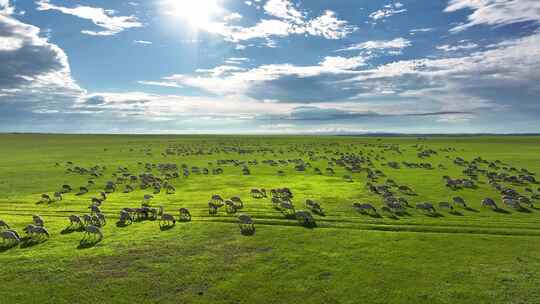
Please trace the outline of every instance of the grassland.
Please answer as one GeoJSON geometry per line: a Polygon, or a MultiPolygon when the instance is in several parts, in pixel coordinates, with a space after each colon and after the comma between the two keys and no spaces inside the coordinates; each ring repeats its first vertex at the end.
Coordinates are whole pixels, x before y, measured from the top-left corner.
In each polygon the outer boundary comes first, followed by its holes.
{"type": "MultiPolygon", "coordinates": [[[[479,157],[538,173],[540,169],[540,137],[436,137],[432,138],[300,137],[37,135],[0,135],[0,218],[19,231],[38,213],[44,218],[51,235],[48,241],[35,245],[1,249],[0,255],[0,303],[394,303],[540,303],[540,210],[532,208],[519,212],[503,206],[505,213],[480,207],[480,202],[488,196],[500,203],[500,194],[481,176],[475,189],[449,190],[441,176],[463,177],[463,168],[452,163],[457,156],[469,160],[479,157]],[[144,171],[140,163],[172,163],[215,168],[219,159],[258,160],[258,164],[249,166],[251,175],[242,175],[242,166],[222,165],[224,173],[219,175],[193,174],[173,180],[176,194],[157,194],[152,202],[175,214],[179,207],[189,207],[193,216],[192,222],[176,224],[172,229],[161,231],[156,221],[146,221],[123,227],[114,224],[121,208],[139,206],[145,190],[112,193],[102,206],[109,220],[104,229],[104,239],[91,248],[78,248],[82,233],[60,233],[68,224],[67,215],[87,213],[90,198],[98,193],[119,165],[137,174],[144,171]],[[410,207],[407,215],[396,219],[363,215],[351,208],[353,202],[372,202],[378,207],[382,206],[381,198],[366,189],[366,173],[351,173],[336,165],[334,175],[315,175],[313,168],[327,168],[327,160],[310,160],[305,151],[337,158],[339,153],[370,152],[387,158],[373,163],[390,178],[413,188],[417,195],[408,198],[410,203],[449,201],[454,195],[462,196],[472,208],[455,215],[442,210],[437,218],[410,207]],[[317,228],[304,228],[274,209],[268,199],[250,198],[250,188],[267,188],[288,187],[294,192],[294,204],[301,207],[306,199],[318,200],[325,210],[326,216],[315,215],[317,228]],[[65,194],[63,201],[36,205],[42,193],[51,194],[65,183],[77,187],[87,185],[88,175],[66,174],[66,160],[83,167],[106,166],[107,170],[87,195],[65,194]],[[240,233],[235,216],[222,211],[216,216],[208,215],[207,202],[214,193],[224,197],[239,196],[246,202],[242,213],[250,214],[255,220],[256,233],[248,237],[240,233]],[[272,166],[261,163],[266,159],[283,160],[300,158],[313,165],[304,172],[295,171],[293,164],[272,166]],[[385,165],[389,160],[432,163],[436,169],[392,169],[385,165]],[[186,147],[204,154],[180,155],[163,155],[171,145],[186,147]],[[417,157],[417,144],[439,152],[423,160],[417,157]],[[379,144],[399,144],[402,155],[379,148],[379,144]],[[247,153],[219,150],[226,147],[234,147],[244,150],[268,149],[247,153]],[[344,174],[352,175],[353,183],[342,180],[344,174]],[[277,169],[284,171],[283,177],[276,174],[277,169]],[[452,146],[456,151],[442,152],[452,146]]],[[[538,193],[539,184],[509,185],[522,193],[528,186],[538,193]]]]}

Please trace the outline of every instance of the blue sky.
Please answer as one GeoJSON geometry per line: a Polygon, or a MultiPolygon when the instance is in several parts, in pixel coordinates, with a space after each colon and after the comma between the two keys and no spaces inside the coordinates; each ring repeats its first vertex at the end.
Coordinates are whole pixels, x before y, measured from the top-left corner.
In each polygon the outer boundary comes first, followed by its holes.
{"type": "Polygon", "coordinates": [[[485,133],[540,132],[540,0],[411,0],[389,1],[351,0],[196,0],[144,0],[122,1],[100,0],[0,0],[0,132],[197,133],[323,134],[379,132],[426,133],[485,133]]]}

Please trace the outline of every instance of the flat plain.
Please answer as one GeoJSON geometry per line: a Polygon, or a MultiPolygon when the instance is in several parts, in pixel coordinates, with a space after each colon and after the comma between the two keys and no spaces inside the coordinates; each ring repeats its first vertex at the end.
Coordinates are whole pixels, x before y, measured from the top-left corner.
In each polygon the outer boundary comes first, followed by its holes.
{"type": "Polygon", "coordinates": [[[4,242],[0,251],[0,303],[427,303],[540,303],[540,199],[540,184],[534,181],[540,169],[540,138],[534,136],[418,137],[292,136],[165,136],[0,134],[0,219],[20,234],[22,241],[15,245],[4,242]],[[107,221],[101,228],[104,239],[88,246],[81,243],[84,232],[69,228],[68,216],[89,214],[92,197],[98,197],[110,180],[115,188],[99,206],[107,221]],[[124,225],[116,225],[122,208],[138,208],[143,203],[179,218],[178,208],[190,209],[191,221],[178,221],[170,227],[160,227],[160,219],[145,219],[124,225]],[[296,210],[307,210],[306,199],[318,202],[324,211],[321,215],[311,211],[315,224],[305,225],[272,201],[271,189],[289,188],[293,196],[289,200],[296,210]],[[209,214],[208,204],[213,195],[242,198],[243,207],[229,212],[222,206],[215,215],[209,214]],[[24,235],[23,228],[32,223],[32,215],[40,215],[51,237],[34,242],[24,235]],[[248,235],[240,233],[238,214],[250,214],[256,229],[248,235]],[[154,176],[172,189],[141,188],[141,176],[154,176]],[[389,196],[409,203],[401,210],[386,208],[389,196]],[[73,189],[56,201],[53,195],[69,184],[73,189]],[[253,198],[252,189],[266,189],[267,197],[253,198]],[[416,204],[430,202],[436,211],[417,209],[416,204]],[[481,205],[486,198],[492,198],[498,208],[481,205]],[[377,210],[361,211],[358,206],[369,203],[377,210]],[[453,197],[462,197],[467,207],[453,203],[453,197]],[[88,188],[88,193],[77,195],[81,187],[88,188]],[[51,196],[51,201],[43,201],[42,193],[51,196]],[[150,194],[154,197],[144,201],[144,194],[150,194]]]}

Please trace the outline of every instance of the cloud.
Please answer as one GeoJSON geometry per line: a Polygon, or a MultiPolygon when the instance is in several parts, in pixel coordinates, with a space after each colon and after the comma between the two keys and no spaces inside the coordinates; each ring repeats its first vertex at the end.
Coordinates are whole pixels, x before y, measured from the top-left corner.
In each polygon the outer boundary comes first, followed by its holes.
{"type": "Polygon", "coordinates": [[[300,24],[304,22],[304,14],[296,9],[292,2],[288,0],[269,0],[263,7],[266,14],[282,19],[291,21],[295,23],[300,24]]]}
{"type": "MultiPolygon", "coordinates": [[[[309,81],[315,81],[320,86],[328,87],[328,93],[336,93],[341,89],[331,82],[325,80],[328,75],[340,76],[356,74],[356,69],[365,65],[365,58],[359,56],[351,57],[327,56],[316,65],[308,66],[300,66],[289,64],[275,64],[263,65],[249,69],[241,68],[234,66],[219,66],[212,69],[199,69],[196,74],[191,75],[177,74],[162,78],[161,81],[174,82],[180,85],[197,88],[210,93],[219,95],[236,94],[244,94],[261,98],[272,97],[276,94],[285,93],[286,87],[294,85],[296,91],[304,93],[312,92],[305,95],[311,98],[314,90],[309,88],[309,81]],[[305,86],[306,92],[301,88],[305,86]],[[304,84],[300,80],[304,79],[304,84]]],[[[328,96],[321,94],[322,99],[328,96]]]]}
{"type": "Polygon", "coordinates": [[[527,21],[536,23],[540,23],[540,1],[534,0],[451,0],[444,11],[447,12],[454,12],[465,9],[469,9],[473,11],[467,18],[468,22],[454,27],[449,31],[454,32],[459,32],[474,26],[481,25],[491,25],[489,26],[504,25],[527,21]]]}
{"type": "Polygon", "coordinates": [[[374,21],[383,20],[397,14],[402,13],[407,11],[407,9],[402,9],[400,8],[404,6],[400,2],[396,2],[396,3],[386,5],[381,9],[371,13],[368,17],[374,21]]]}
{"type": "Polygon", "coordinates": [[[72,104],[73,100],[81,94],[85,93],[72,78],[67,56],[63,50],[56,45],[49,42],[47,38],[41,37],[39,28],[35,26],[19,21],[13,17],[14,10],[6,0],[0,3],[0,114],[0,128],[5,130],[6,126],[12,128],[19,125],[23,120],[28,121],[36,125],[34,116],[47,113],[53,114],[60,109],[68,107],[72,104]]]}
{"type": "Polygon", "coordinates": [[[469,50],[474,49],[479,47],[479,45],[475,43],[469,42],[467,42],[460,45],[453,45],[455,46],[448,45],[441,45],[436,47],[436,49],[441,50],[447,52],[452,52],[464,50],[469,50]]]}
{"type": "Polygon", "coordinates": [[[84,34],[96,36],[108,36],[117,34],[127,29],[141,27],[144,25],[134,16],[115,16],[115,11],[96,7],[84,6],[77,6],[73,8],[69,8],[55,5],[50,3],[50,0],[37,0],[37,10],[45,11],[48,10],[54,10],[62,13],[72,15],[84,19],[92,21],[95,25],[104,29],[100,31],[84,30],[81,32],[84,34]]]}
{"type": "Polygon", "coordinates": [[[409,40],[399,37],[401,38],[396,38],[392,40],[379,40],[369,41],[353,45],[346,48],[337,50],[338,52],[341,51],[370,50],[391,49],[401,50],[408,47],[412,44],[409,40]]]}
{"type": "Polygon", "coordinates": [[[133,42],[136,44],[149,45],[154,44],[150,41],[140,40],[134,40],[133,42]]]}
{"type": "MultiPolygon", "coordinates": [[[[269,0],[264,6],[264,12],[270,19],[264,18],[260,20],[253,26],[243,26],[229,24],[237,20],[225,17],[224,22],[211,22],[201,25],[201,29],[211,33],[223,36],[225,40],[236,43],[249,40],[258,39],[263,39],[266,43],[266,47],[275,47],[275,41],[270,39],[274,37],[286,37],[292,35],[308,35],[326,38],[331,40],[342,39],[358,29],[346,21],[338,19],[335,12],[328,10],[321,15],[312,19],[309,19],[306,12],[302,11],[293,5],[291,1],[287,0],[269,0]]],[[[243,45],[238,45],[237,49],[245,48],[243,45]]]]}

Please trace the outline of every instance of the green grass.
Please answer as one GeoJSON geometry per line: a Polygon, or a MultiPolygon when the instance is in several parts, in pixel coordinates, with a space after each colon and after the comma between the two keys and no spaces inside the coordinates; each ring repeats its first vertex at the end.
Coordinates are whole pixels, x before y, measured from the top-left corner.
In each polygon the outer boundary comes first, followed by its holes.
{"type": "MultiPolygon", "coordinates": [[[[508,214],[480,208],[481,199],[492,197],[502,206],[499,194],[481,177],[478,189],[452,191],[445,187],[442,176],[463,177],[462,168],[451,163],[457,155],[469,160],[479,156],[489,160],[500,160],[513,166],[540,173],[540,137],[444,137],[421,139],[404,137],[379,139],[367,137],[149,136],[60,135],[0,135],[0,217],[20,232],[36,213],[42,215],[51,234],[50,240],[33,246],[0,250],[0,303],[381,303],[540,303],[540,210],[529,208],[529,212],[518,212],[504,207],[508,214]],[[251,176],[242,175],[241,166],[223,165],[223,175],[192,175],[174,180],[176,194],[157,194],[152,203],[176,215],[178,207],[188,207],[194,216],[191,223],[178,223],[171,230],[161,231],[157,222],[147,221],[120,228],[114,224],[121,207],[139,207],[144,191],[112,194],[102,207],[109,220],[104,229],[105,239],[92,248],[78,249],[81,233],[60,233],[68,224],[67,215],[87,213],[90,198],[100,190],[118,166],[128,167],[131,173],[139,174],[144,170],[137,162],[163,163],[168,162],[213,168],[217,159],[258,160],[260,164],[250,167],[251,176]],[[273,167],[260,162],[265,159],[309,159],[304,150],[335,157],[334,152],[355,153],[372,150],[386,157],[386,161],[374,161],[375,166],[398,183],[411,186],[419,195],[408,197],[410,203],[447,201],[457,195],[463,196],[476,212],[461,210],[462,217],[441,210],[442,217],[430,217],[413,209],[407,210],[411,215],[393,219],[387,217],[375,218],[357,213],[350,207],[353,202],[372,202],[379,208],[382,200],[367,191],[365,173],[352,174],[337,166],[335,176],[314,174],[313,167],[327,168],[327,161],[309,161],[313,166],[304,172],[296,172],[293,165],[273,167]],[[317,228],[304,228],[272,208],[269,199],[255,200],[249,196],[250,188],[289,187],[293,192],[295,206],[302,206],[307,198],[320,201],[327,216],[315,216],[317,228]],[[85,196],[65,195],[63,201],[50,204],[36,204],[42,193],[52,193],[65,183],[77,188],[87,183],[88,177],[65,173],[65,160],[84,167],[103,165],[108,168],[103,177],[96,179],[96,186],[85,196]],[[242,212],[254,216],[256,231],[252,236],[241,236],[235,217],[221,212],[216,216],[208,216],[206,204],[212,194],[241,197],[246,204],[242,212]],[[163,156],[162,152],[171,144],[203,150],[228,147],[251,149],[269,148],[284,153],[257,152],[242,154],[235,152],[185,156],[163,156]],[[444,164],[447,169],[392,169],[382,164],[392,160],[444,164]],[[417,158],[414,144],[421,144],[440,152],[428,159],[417,158]],[[400,156],[366,144],[399,144],[404,153],[400,156]],[[351,174],[354,180],[351,184],[342,179],[343,174],[351,174]],[[452,146],[458,151],[447,153],[438,150],[452,146]],[[285,176],[277,176],[276,170],[285,170],[285,176]],[[151,147],[151,156],[142,151],[151,147]]],[[[524,193],[524,185],[509,185],[524,193]]],[[[527,185],[536,190],[540,184],[527,185]]]]}

